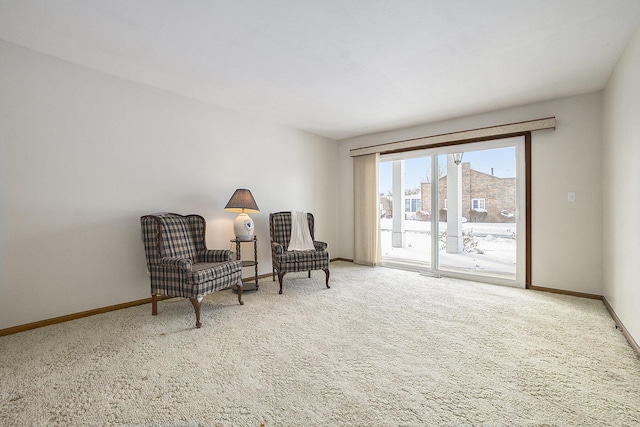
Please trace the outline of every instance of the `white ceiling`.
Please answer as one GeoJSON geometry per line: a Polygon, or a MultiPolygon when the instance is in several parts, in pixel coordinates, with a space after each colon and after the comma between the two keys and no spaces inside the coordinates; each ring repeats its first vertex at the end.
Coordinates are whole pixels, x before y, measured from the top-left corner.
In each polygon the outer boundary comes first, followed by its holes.
{"type": "Polygon", "coordinates": [[[338,139],[599,90],[603,87],[640,18],[640,0],[631,0],[0,0],[0,39],[97,70],[306,131],[338,139]]]}

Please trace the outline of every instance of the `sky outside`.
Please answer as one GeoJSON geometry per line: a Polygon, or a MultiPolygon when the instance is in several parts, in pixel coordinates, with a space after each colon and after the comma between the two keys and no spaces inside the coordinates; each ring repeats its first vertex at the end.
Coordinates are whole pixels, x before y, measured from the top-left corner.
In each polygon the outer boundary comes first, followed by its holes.
{"type": "MultiPolygon", "coordinates": [[[[467,162],[471,163],[471,169],[488,174],[492,174],[493,167],[493,175],[502,178],[515,177],[516,168],[515,155],[515,147],[506,147],[503,148],[465,152],[463,156],[463,162],[467,162]]],[[[423,157],[419,158],[405,159],[405,189],[412,189],[419,188],[421,182],[426,182],[431,173],[431,162],[430,157],[423,157]]],[[[392,190],[392,162],[381,162],[380,161],[379,192],[383,194],[389,194],[392,190]]],[[[439,156],[439,163],[446,163],[445,155],[439,156]]]]}

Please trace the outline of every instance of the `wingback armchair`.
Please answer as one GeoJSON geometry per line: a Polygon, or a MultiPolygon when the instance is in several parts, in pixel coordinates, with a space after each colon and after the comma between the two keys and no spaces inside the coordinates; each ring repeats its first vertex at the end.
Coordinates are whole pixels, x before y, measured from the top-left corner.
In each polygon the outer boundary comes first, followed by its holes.
{"type": "Polygon", "coordinates": [[[205,219],[198,215],[182,215],[171,213],[157,213],[141,217],[142,237],[145,249],[148,273],[150,277],[152,302],[152,315],[157,315],[157,306],[158,296],[182,297],[190,299],[195,311],[197,328],[201,327],[200,316],[201,302],[204,296],[215,291],[237,285],[239,303],[243,304],[242,298],[241,261],[235,260],[235,253],[229,250],[208,250],[205,241],[205,219]]]}
{"type": "Polygon", "coordinates": [[[269,218],[272,255],[273,277],[274,282],[277,273],[280,288],[278,294],[282,294],[283,277],[288,272],[293,272],[308,271],[308,277],[311,278],[311,270],[324,270],[326,278],[325,283],[327,288],[330,288],[329,283],[329,278],[330,274],[329,267],[330,258],[327,250],[327,243],[320,241],[316,241],[314,237],[314,218],[311,213],[307,213],[307,221],[311,237],[315,250],[301,251],[287,251],[291,238],[291,233],[292,225],[291,212],[286,212],[270,213],[269,218]]]}

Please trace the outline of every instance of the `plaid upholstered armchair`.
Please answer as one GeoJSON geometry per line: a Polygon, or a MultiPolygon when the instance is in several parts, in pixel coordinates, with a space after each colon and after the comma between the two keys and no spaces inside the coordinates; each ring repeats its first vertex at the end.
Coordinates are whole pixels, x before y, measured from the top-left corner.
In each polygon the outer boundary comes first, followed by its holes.
{"type": "Polygon", "coordinates": [[[293,272],[308,271],[308,277],[311,278],[311,270],[324,270],[326,277],[325,286],[330,289],[329,282],[329,278],[330,274],[329,267],[330,258],[327,249],[327,243],[315,240],[314,235],[314,218],[311,213],[307,213],[307,221],[311,237],[315,250],[297,251],[287,251],[291,239],[292,221],[292,217],[291,212],[277,212],[269,215],[272,256],[273,276],[274,281],[277,272],[280,288],[279,293],[282,294],[282,285],[284,275],[288,272],[293,272]]]}
{"type": "Polygon", "coordinates": [[[197,328],[201,327],[200,316],[201,302],[204,296],[215,291],[237,285],[239,303],[243,304],[242,298],[241,261],[235,261],[235,253],[229,250],[208,250],[205,241],[205,219],[197,214],[184,216],[171,213],[159,213],[141,217],[142,237],[145,249],[148,273],[150,277],[152,301],[152,315],[157,315],[157,297],[161,295],[165,296],[189,298],[195,310],[197,328]]]}

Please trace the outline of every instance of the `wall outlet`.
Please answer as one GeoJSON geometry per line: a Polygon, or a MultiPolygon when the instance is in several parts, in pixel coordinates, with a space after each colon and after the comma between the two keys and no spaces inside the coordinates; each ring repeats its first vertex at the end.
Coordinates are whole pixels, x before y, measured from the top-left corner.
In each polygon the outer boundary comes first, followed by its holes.
{"type": "Polygon", "coordinates": [[[568,192],[568,199],[567,197],[568,202],[575,202],[576,200],[576,193],[572,191],[570,192],[568,192]]]}

